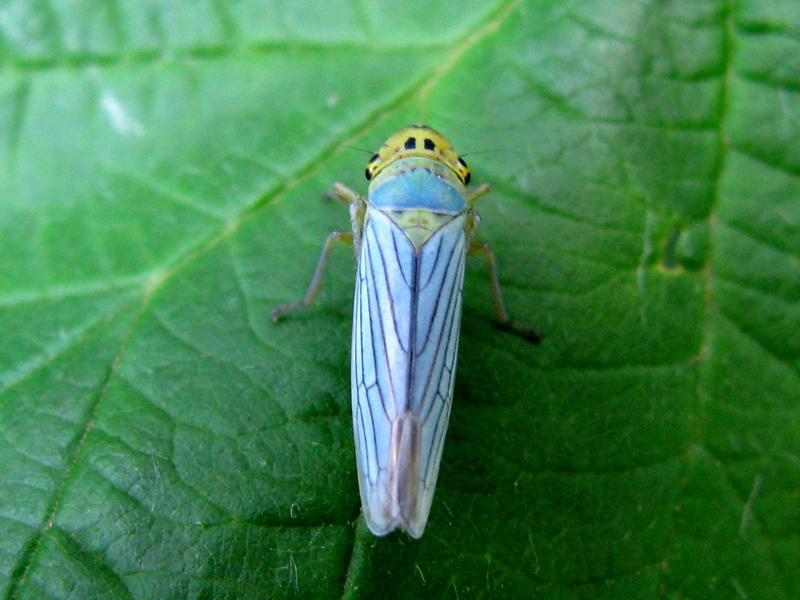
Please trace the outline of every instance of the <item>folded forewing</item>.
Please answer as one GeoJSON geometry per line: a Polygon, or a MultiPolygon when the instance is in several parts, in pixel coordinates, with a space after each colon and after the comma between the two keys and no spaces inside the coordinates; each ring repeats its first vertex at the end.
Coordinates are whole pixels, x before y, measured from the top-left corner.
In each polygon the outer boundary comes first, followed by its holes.
{"type": "Polygon", "coordinates": [[[423,247],[418,258],[418,285],[416,291],[417,304],[414,336],[409,408],[417,417],[421,425],[420,495],[423,493],[426,519],[437,477],[452,402],[462,309],[462,298],[466,253],[465,216],[459,216],[439,230],[423,247]]]}
{"type": "Polygon", "coordinates": [[[375,533],[386,533],[394,528],[395,503],[388,472],[392,449],[392,428],[405,409],[410,368],[411,316],[413,280],[416,256],[414,247],[399,228],[382,211],[370,209],[363,233],[355,293],[351,369],[354,426],[360,489],[367,522],[375,533]]]}
{"type": "Polygon", "coordinates": [[[454,217],[417,250],[398,226],[384,212],[371,208],[363,234],[355,295],[352,355],[353,412],[360,487],[367,523],[375,534],[386,533],[397,527],[407,529],[415,538],[422,534],[429,511],[441,456],[451,403],[458,342],[466,244],[463,214],[454,217]]]}

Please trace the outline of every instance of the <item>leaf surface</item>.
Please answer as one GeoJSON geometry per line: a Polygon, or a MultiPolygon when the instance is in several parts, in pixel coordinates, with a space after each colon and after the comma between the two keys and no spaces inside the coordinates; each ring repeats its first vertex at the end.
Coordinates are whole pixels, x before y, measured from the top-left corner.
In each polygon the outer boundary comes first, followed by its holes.
{"type": "Polygon", "coordinates": [[[791,598],[800,585],[800,161],[800,12],[793,0],[680,0],[457,2],[55,2],[13,0],[0,5],[0,592],[6,598],[376,598],[791,598]],[[484,263],[469,266],[454,408],[431,518],[423,540],[371,537],[360,517],[351,427],[348,360],[353,277],[352,253],[336,251],[317,305],[276,325],[268,319],[273,307],[302,297],[326,233],[349,227],[346,211],[320,196],[336,180],[364,192],[363,157],[344,146],[375,150],[395,129],[421,121],[443,132],[468,158],[476,182],[490,182],[494,193],[480,200],[481,231],[496,251],[509,312],[544,331],[540,347],[494,329],[484,263]]]}

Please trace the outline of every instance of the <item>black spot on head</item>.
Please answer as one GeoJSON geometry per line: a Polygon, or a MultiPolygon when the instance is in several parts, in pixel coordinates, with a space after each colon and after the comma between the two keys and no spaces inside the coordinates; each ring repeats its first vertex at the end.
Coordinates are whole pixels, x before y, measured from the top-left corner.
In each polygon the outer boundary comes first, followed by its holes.
{"type": "Polygon", "coordinates": [[[378,161],[380,158],[380,157],[379,153],[375,153],[370,160],[369,163],[373,163],[378,161]]]}
{"type": "Polygon", "coordinates": [[[464,178],[464,184],[467,185],[470,183],[471,179],[471,173],[469,172],[467,172],[465,177],[464,178]]]}
{"type": "Polygon", "coordinates": [[[458,159],[458,163],[465,168],[469,168],[468,167],[465,161],[460,157],[458,159]]]}
{"type": "Polygon", "coordinates": [[[431,151],[435,149],[435,145],[433,141],[430,139],[426,138],[424,141],[424,148],[431,151]]]}
{"type": "Polygon", "coordinates": [[[414,149],[415,149],[416,145],[416,139],[413,137],[409,137],[405,142],[404,147],[409,150],[414,149]]]}
{"type": "Polygon", "coordinates": [[[368,181],[371,180],[372,176],[372,173],[370,168],[366,168],[365,173],[366,178],[368,181]]]}

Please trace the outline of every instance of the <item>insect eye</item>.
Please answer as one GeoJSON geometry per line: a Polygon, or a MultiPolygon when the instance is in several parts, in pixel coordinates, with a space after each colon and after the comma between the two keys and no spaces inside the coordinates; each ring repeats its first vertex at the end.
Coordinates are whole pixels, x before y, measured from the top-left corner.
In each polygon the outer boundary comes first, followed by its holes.
{"type": "Polygon", "coordinates": [[[458,163],[462,170],[463,176],[463,180],[465,185],[470,183],[471,178],[471,174],[468,167],[466,162],[460,157],[458,159],[458,163]]]}
{"type": "Polygon", "coordinates": [[[372,179],[375,165],[380,161],[380,153],[375,153],[371,158],[367,164],[365,172],[366,179],[369,181],[372,179]]]}

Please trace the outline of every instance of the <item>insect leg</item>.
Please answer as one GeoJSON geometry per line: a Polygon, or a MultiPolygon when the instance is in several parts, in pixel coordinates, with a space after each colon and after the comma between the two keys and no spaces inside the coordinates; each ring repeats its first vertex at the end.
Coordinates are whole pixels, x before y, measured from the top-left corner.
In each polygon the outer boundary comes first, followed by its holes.
{"type": "Polygon", "coordinates": [[[515,321],[510,318],[506,309],[502,294],[494,252],[488,243],[475,241],[473,237],[480,219],[476,211],[470,210],[467,234],[470,241],[469,254],[482,254],[486,256],[489,270],[489,281],[492,293],[494,308],[500,327],[518,335],[534,343],[539,343],[541,337],[539,331],[525,324],[515,321]]]}
{"type": "Polygon", "coordinates": [[[364,202],[363,198],[358,193],[344,185],[338,182],[333,184],[329,190],[325,194],[325,196],[346,205],[349,205],[355,202],[364,202]]]}
{"type": "Polygon", "coordinates": [[[351,217],[352,232],[334,231],[328,236],[321,253],[313,276],[306,293],[302,300],[296,303],[292,303],[279,306],[272,311],[271,318],[275,323],[287,312],[305,307],[313,303],[317,296],[327,267],[329,255],[334,244],[338,241],[354,246],[358,255],[360,247],[364,218],[366,211],[366,201],[356,192],[339,183],[335,183],[325,195],[333,199],[349,205],[351,217]]]}
{"type": "Polygon", "coordinates": [[[319,258],[317,266],[307,291],[302,300],[296,303],[292,303],[279,306],[272,311],[271,316],[272,320],[276,322],[281,318],[283,314],[289,311],[305,307],[313,303],[318,293],[326,270],[331,249],[334,244],[338,241],[349,244],[353,243],[353,232],[334,231],[327,238],[319,258]]]}
{"type": "Polygon", "coordinates": [[[467,189],[467,194],[466,198],[468,206],[472,206],[477,199],[488,193],[491,189],[490,184],[481,184],[481,185],[467,189]]]}
{"type": "Polygon", "coordinates": [[[359,194],[353,190],[342,184],[337,182],[332,185],[325,195],[329,198],[341,203],[349,206],[350,212],[353,237],[352,245],[354,246],[356,257],[360,256],[361,240],[361,233],[363,229],[367,203],[365,199],[359,194]]]}

